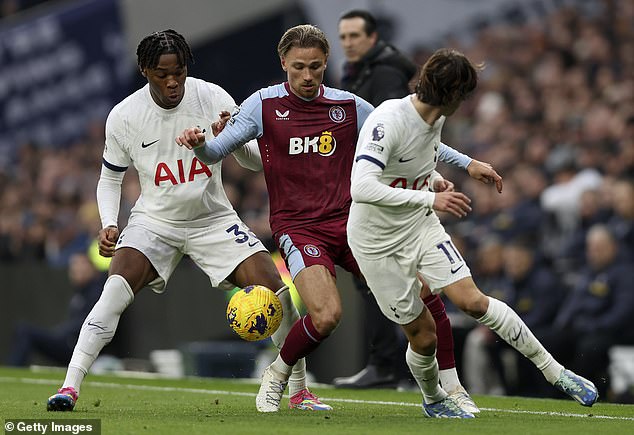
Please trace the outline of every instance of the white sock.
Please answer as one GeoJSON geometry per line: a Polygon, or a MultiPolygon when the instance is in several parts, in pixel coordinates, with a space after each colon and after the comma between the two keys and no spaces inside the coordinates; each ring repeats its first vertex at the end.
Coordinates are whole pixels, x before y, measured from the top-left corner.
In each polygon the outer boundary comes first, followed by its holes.
{"type": "Polygon", "coordinates": [[[134,294],[125,279],[119,275],[112,275],[107,280],[100,298],[91,310],[83,324],[69,364],[63,387],[72,387],[79,393],[82,381],[103,347],[111,341],[115,333],[121,314],[134,299],[134,294]]]}
{"type": "MultiPolygon", "coordinates": [[[[287,286],[279,290],[278,296],[282,304],[283,314],[283,319],[277,331],[272,336],[272,340],[278,350],[281,350],[285,339],[293,325],[300,317],[299,313],[292,300],[292,298],[287,286]]],[[[291,396],[305,388],[306,388],[306,365],[305,358],[301,358],[293,367],[289,380],[289,392],[291,396]]]]}
{"type": "Polygon", "coordinates": [[[513,309],[503,302],[488,296],[489,304],[486,314],[477,320],[490,328],[509,344],[534,363],[537,368],[541,370],[546,380],[552,384],[557,380],[563,368],[541,344],[522,320],[513,309]]]}
{"type": "Polygon", "coordinates": [[[440,387],[439,382],[438,366],[435,353],[430,356],[421,355],[413,351],[408,343],[406,354],[406,362],[414,378],[418,384],[423,394],[424,402],[428,404],[437,402],[447,397],[447,393],[440,387]]]}
{"type": "Polygon", "coordinates": [[[443,389],[448,392],[453,392],[458,389],[462,387],[458,375],[456,368],[452,368],[439,370],[439,377],[440,383],[443,389]]]}
{"type": "Polygon", "coordinates": [[[286,364],[283,360],[279,354],[274,361],[269,367],[281,378],[288,380],[290,375],[292,371],[293,366],[286,364]]]}
{"type": "Polygon", "coordinates": [[[281,301],[283,314],[282,321],[276,332],[271,337],[273,342],[279,351],[281,349],[287,336],[295,322],[300,318],[299,314],[292,300],[290,292],[286,286],[276,292],[277,294],[279,291],[278,297],[281,301]],[[281,290],[285,288],[282,292],[281,290]]]}
{"type": "Polygon", "coordinates": [[[307,388],[306,379],[306,365],[305,358],[300,358],[293,368],[289,380],[289,391],[290,397],[302,390],[307,388]]]}

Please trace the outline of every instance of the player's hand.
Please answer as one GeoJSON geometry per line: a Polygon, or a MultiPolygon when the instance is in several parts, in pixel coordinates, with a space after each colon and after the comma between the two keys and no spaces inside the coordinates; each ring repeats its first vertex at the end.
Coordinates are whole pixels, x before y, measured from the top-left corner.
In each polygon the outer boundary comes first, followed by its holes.
{"type": "Polygon", "coordinates": [[[180,146],[184,146],[190,150],[194,148],[205,144],[205,136],[204,131],[197,127],[192,127],[184,130],[182,134],[175,139],[176,143],[180,146]]]}
{"type": "Polygon", "coordinates": [[[434,195],[435,196],[433,205],[433,209],[437,211],[441,211],[450,213],[459,218],[466,216],[471,210],[470,204],[471,200],[465,195],[459,192],[439,192],[434,195]]]}
{"type": "Polygon", "coordinates": [[[98,234],[98,240],[99,254],[104,257],[111,257],[114,255],[116,242],[119,236],[119,231],[117,227],[113,226],[108,226],[100,230],[98,234]]]}
{"type": "Polygon", "coordinates": [[[455,191],[455,184],[450,181],[443,178],[438,178],[440,179],[435,180],[432,187],[434,192],[451,192],[455,191]]]}
{"type": "Polygon", "coordinates": [[[495,183],[497,191],[500,193],[502,192],[503,186],[502,178],[493,168],[490,164],[473,159],[467,168],[468,174],[473,178],[486,184],[495,183]]]}
{"type": "Polygon", "coordinates": [[[214,136],[217,136],[224,128],[231,116],[230,112],[226,111],[221,111],[219,115],[219,120],[215,121],[211,125],[212,132],[214,136]]]}

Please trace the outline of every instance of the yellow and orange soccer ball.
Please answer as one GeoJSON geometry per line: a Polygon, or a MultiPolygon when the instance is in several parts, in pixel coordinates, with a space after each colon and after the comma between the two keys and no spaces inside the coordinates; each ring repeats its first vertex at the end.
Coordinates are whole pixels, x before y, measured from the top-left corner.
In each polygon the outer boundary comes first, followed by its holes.
{"type": "Polygon", "coordinates": [[[228,322],[231,328],[243,339],[249,341],[256,341],[265,339],[271,336],[279,327],[283,316],[282,305],[277,295],[267,287],[259,285],[252,285],[238,291],[233,295],[228,304],[226,313],[228,322]]]}

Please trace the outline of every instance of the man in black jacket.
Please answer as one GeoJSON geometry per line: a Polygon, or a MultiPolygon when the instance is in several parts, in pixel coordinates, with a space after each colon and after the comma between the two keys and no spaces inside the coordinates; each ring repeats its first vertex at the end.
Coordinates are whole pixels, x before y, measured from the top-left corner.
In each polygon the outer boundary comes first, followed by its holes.
{"type": "MultiPolygon", "coordinates": [[[[340,42],[346,58],[341,87],[358,95],[376,107],[386,100],[404,97],[411,93],[409,83],[417,71],[417,66],[395,48],[379,38],[376,19],[366,10],[352,10],[340,16],[338,29],[340,42]]],[[[363,283],[356,281],[357,286],[364,298],[366,315],[365,324],[366,340],[369,346],[369,355],[366,367],[353,376],[334,378],[335,387],[357,388],[386,387],[398,386],[399,390],[404,389],[418,389],[411,377],[402,355],[407,344],[398,327],[383,315],[368,288],[363,283]]],[[[449,320],[446,314],[444,305],[440,297],[427,292],[422,295],[425,303],[435,319],[438,339],[437,359],[439,364],[441,384],[459,404],[464,409],[470,412],[480,412],[460,383],[455,365],[453,337],[449,320]]]]}
{"type": "MultiPolygon", "coordinates": [[[[360,96],[376,107],[387,99],[401,98],[410,93],[409,82],[416,73],[417,67],[394,47],[379,38],[376,18],[365,10],[352,10],[340,16],[338,28],[340,42],[346,58],[341,87],[360,96]]],[[[401,360],[405,343],[397,327],[383,315],[366,285],[355,279],[355,283],[364,299],[365,311],[365,339],[370,350],[366,367],[353,376],[335,378],[333,382],[336,387],[359,388],[407,386],[407,368],[401,360]]]]}
{"type": "Polygon", "coordinates": [[[339,32],[340,42],[347,60],[344,66],[344,74],[342,78],[342,88],[358,95],[365,99],[376,107],[386,99],[401,98],[410,93],[409,82],[414,76],[417,70],[417,66],[395,48],[379,38],[377,31],[377,21],[369,12],[361,10],[353,10],[342,15],[339,21],[339,32]]]}

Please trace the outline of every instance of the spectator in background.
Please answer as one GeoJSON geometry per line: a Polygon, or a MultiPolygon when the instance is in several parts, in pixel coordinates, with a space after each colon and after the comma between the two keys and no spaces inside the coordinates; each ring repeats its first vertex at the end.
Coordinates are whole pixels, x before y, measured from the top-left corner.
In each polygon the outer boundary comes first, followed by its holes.
{"type": "Polygon", "coordinates": [[[27,366],[34,355],[42,355],[56,365],[65,366],[69,361],[82,324],[86,316],[99,298],[107,274],[98,271],[89,259],[87,255],[83,254],[75,254],[70,257],[68,272],[69,281],[75,292],[70,301],[67,319],[63,322],[51,328],[27,324],[22,324],[17,326],[8,364],[15,366],[27,366]]]}
{"type": "Polygon", "coordinates": [[[394,47],[381,39],[377,31],[377,21],[369,12],[362,10],[352,10],[339,17],[339,37],[346,59],[341,84],[342,88],[362,97],[376,107],[387,99],[400,98],[410,93],[409,82],[414,76],[417,70],[417,66],[394,47]]]}
{"type": "MultiPolygon", "coordinates": [[[[377,22],[374,16],[364,10],[351,10],[340,17],[338,27],[340,45],[346,58],[341,84],[342,88],[360,96],[376,107],[387,99],[405,97],[410,91],[408,84],[416,71],[416,66],[395,48],[379,38],[377,30],[377,22]]],[[[352,376],[334,378],[334,386],[350,388],[393,387],[400,383],[400,388],[406,387],[409,377],[407,368],[401,359],[407,342],[401,339],[398,327],[383,315],[369,289],[361,280],[354,278],[355,285],[360,292],[364,302],[365,320],[363,329],[369,353],[366,367],[352,376]]]]}
{"type": "Polygon", "coordinates": [[[615,181],[612,187],[612,202],[613,216],[606,222],[615,235],[630,263],[634,260],[634,179],[630,178],[623,178],[615,181]]]}
{"type": "Polygon", "coordinates": [[[572,291],[563,302],[554,322],[554,329],[544,336],[544,340],[558,357],[573,370],[583,371],[596,381],[601,395],[605,395],[607,385],[608,349],[615,344],[634,342],[631,323],[634,315],[634,292],[632,288],[632,273],[631,264],[624,260],[618,241],[610,228],[602,224],[597,224],[589,229],[586,240],[586,252],[587,266],[583,268],[580,278],[572,291]]]}

